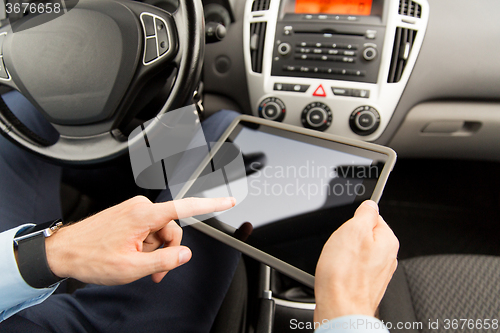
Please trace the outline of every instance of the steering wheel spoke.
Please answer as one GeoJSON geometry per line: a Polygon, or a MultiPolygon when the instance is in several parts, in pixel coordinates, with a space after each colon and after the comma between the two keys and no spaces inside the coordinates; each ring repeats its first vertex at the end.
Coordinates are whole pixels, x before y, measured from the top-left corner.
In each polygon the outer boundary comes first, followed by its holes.
{"type": "Polygon", "coordinates": [[[5,108],[0,108],[0,128],[3,135],[24,148],[44,157],[63,164],[90,164],[105,161],[127,152],[128,146],[118,128],[134,117],[142,105],[147,105],[144,95],[151,99],[151,83],[163,82],[157,77],[171,73],[174,67],[176,75],[169,94],[159,114],[189,104],[200,77],[204,48],[204,24],[201,0],[180,0],[178,10],[172,14],[153,6],[138,2],[122,0],[80,0],[71,10],[56,18],[44,19],[44,14],[26,17],[14,23],[10,32],[5,28],[0,31],[0,83],[16,89],[30,101],[60,133],[60,138],[53,146],[37,142],[5,108]]]}
{"type": "Polygon", "coordinates": [[[0,32],[0,84],[8,86],[16,90],[18,90],[17,86],[12,79],[12,78],[8,69],[6,68],[3,55],[3,43],[9,32],[11,33],[13,32],[9,29],[8,31],[4,31],[0,32]]]}
{"type": "Polygon", "coordinates": [[[175,32],[175,27],[170,16],[166,19],[154,14],[147,12],[142,12],[140,17],[144,32],[144,53],[142,61],[142,65],[149,66],[159,62],[171,60],[176,54],[178,44],[175,32]]]}

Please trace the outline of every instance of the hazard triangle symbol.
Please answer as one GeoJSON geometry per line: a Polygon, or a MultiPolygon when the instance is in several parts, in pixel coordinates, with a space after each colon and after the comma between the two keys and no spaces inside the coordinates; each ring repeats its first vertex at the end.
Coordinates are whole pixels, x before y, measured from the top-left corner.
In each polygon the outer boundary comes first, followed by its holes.
{"type": "Polygon", "coordinates": [[[320,84],[313,94],[313,96],[322,97],[326,97],[326,93],[322,85],[320,84]]]}

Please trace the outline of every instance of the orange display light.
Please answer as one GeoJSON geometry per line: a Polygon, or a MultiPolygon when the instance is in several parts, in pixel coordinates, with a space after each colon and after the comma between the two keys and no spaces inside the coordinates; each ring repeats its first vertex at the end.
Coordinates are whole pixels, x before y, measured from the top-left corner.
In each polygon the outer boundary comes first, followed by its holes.
{"type": "Polygon", "coordinates": [[[371,14],[372,4],[372,0],[296,0],[295,5],[295,14],[324,14],[347,15],[369,16],[371,14]]]}

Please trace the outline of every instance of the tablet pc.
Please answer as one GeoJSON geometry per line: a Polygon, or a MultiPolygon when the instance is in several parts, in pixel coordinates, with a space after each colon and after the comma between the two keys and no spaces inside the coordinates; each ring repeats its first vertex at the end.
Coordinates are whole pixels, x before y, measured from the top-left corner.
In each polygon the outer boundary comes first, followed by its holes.
{"type": "Polygon", "coordinates": [[[324,244],[331,234],[343,223],[352,217],[355,210],[362,201],[369,199],[378,202],[396,159],[396,153],[390,148],[248,116],[240,116],[234,120],[217,143],[212,144],[209,154],[180,190],[176,190],[176,199],[187,197],[209,197],[234,196],[237,201],[236,207],[224,212],[184,219],[180,221],[191,226],[313,288],[316,264],[324,244]]]}

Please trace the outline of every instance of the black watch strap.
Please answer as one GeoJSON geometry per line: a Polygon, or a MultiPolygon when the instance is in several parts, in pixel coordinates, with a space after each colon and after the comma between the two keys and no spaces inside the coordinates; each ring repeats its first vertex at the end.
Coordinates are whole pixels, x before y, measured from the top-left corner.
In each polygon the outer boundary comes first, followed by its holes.
{"type": "Polygon", "coordinates": [[[45,235],[41,232],[25,239],[19,240],[17,245],[18,265],[21,275],[27,284],[34,288],[47,288],[62,280],[63,280],[52,273],[47,261],[45,245],[45,235]]]}

